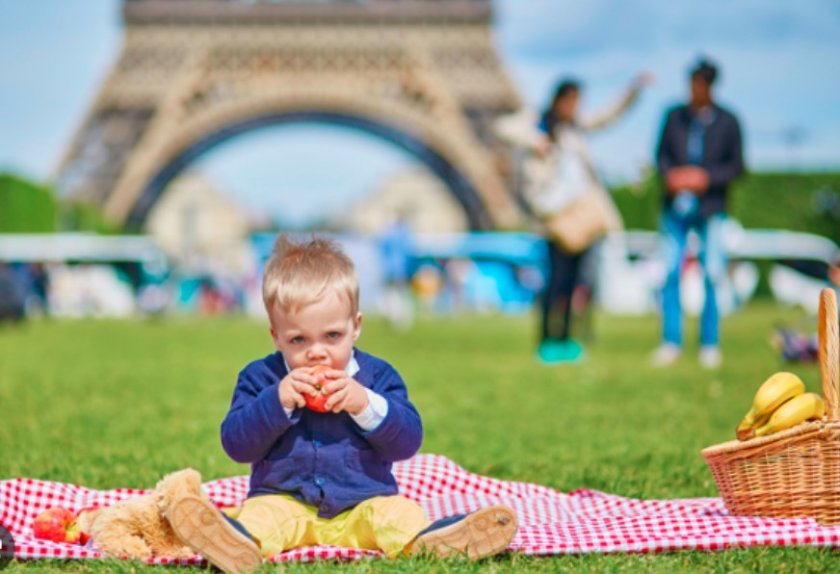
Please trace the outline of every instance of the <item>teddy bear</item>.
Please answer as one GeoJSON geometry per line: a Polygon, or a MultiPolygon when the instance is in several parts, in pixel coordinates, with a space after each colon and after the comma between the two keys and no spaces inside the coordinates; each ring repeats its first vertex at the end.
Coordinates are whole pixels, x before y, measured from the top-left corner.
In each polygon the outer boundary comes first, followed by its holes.
{"type": "Polygon", "coordinates": [[[164,476],[157,484],[153,492],[119,502],[113,506],[82,511],[77,519],[81,532],[88,534],[97,548],[110,556],[143,559],[160,556],[179,559],[192,557],[196,553],[176,535],[162,511],[170,500],[185,494],[201,495],[201,475],[193,469],[184,469],[164,476]]]}

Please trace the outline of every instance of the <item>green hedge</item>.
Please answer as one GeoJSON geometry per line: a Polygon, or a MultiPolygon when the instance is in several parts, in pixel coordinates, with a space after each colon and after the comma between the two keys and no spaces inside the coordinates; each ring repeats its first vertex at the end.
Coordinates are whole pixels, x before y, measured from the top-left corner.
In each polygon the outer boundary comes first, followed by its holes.
{"type": "MultiPolygon", "coordinates": [[[[759,172],[746,175],[735,182],[730,191],[730,213],[747,228],[774,228],[808,232],[828,237],[840,245],[840,172],[786,173],[759,172]]],[[[656,229],[662,193],[661,185],[654,174],[649,174],[638,184],[617,186],[612,189],[614,197],[628,229],[656,229]]]]}
{"type": "Polygon", "coordinates": [[[823,235],[840,244],[840,173],[821,173],[754,173],[737,182],[732,191],[732,212],[747,228],[781,228],[823,235]]]}
{"type": "MultiPolygon", "coordinates": [[[[734,183],[730,192],[730,213],[748,228],[775,228],[809,232],[827,237],[840,244],[840,172],[786,173],[760,172],[747,175],[734,183]]],[[[49,187],[8,173],[0,173],[0,232],[54,232],[59,226],[64,229],[113,233],[121,231],[106,222],[98,205],[67,203],[59,205],[49,187]]],[[[614,198],[628,229],[656,229],[663,191],[656,175],[650,172],[637,184],[621,185],[612,188],[614,198]]]]}
{"type": "Polygon", "coordinates": [[[111,235],[121,233],[125,233],[125,231],[107,222],[101,208],[94,204],[78,202],[64,202],[62,205],[62,227],[67,230],[78,231],[88,231],[106,235],[111,235]]]}
{"type": "Polygon", "coordinates": [[[9,173],[0,173],[0,233],[48,233],[60,230],[73,231],[90,231],[105,234],[121,233],[120,229],[106,222],[100,207],[94,204],[58,201],[49,186],[9,173]]]}
{"type": "Polygon", "coordinates": [[[7,233],[54,232],[57,227],[57,205],[51,190],[47,187],[8,173],[0,173],[0,233],[7,233]]]}
{"type": "Polygon", "coordinates": [[[625,227],[629,229],[656,230],[658,226],[662,190],[654,174],[649,173],[637,183],[620,185],[611,187],[613,198],[623,218],[625,227]]]}

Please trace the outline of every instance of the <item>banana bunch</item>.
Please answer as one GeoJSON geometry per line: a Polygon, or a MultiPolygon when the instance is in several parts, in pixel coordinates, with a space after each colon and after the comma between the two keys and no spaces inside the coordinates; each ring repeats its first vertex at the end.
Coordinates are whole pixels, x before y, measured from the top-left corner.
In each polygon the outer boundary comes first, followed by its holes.
{"type": "Polygon", "coordinates": [[[807,420],[822,418],[825,413],[825,403],[819,395],[812,393],[805,393],[805,386],[801,379],[793,373],[779,372],[767,379],[758,390],[754,398],[752,407],[739,424],[736,430],[736,436],[740,440],[763,436],[790,428],[807,420]]]}

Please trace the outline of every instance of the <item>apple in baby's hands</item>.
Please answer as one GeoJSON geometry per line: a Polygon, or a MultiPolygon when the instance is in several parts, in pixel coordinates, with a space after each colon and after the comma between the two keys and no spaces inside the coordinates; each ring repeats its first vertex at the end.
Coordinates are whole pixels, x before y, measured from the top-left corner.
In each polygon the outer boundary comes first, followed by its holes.
{"type": "Polygon", "coordinates": [[[36,517],[33,526],[33,533],[36,538],[50,540],[56,542],[61,542],[75,544],[80,542],[81,534],[79,527],[76,521],[76,515],[68,509],[57,507],[53,507],[43,512],[36,517]]]}
{"type": "Polygon", "coordinates": [[[323,386],[327,384],[328,380],[324,376],[324,372],[331,370],[327,365],[317,365],[312,368],[312,374],[317,378],[316,388],[319,392],[314,396],[307,393],[303,395],[306,403],[306,407],[316,412],[325,413],[329,411],[324,407],[329,395],[321,390],[323,386]]]}

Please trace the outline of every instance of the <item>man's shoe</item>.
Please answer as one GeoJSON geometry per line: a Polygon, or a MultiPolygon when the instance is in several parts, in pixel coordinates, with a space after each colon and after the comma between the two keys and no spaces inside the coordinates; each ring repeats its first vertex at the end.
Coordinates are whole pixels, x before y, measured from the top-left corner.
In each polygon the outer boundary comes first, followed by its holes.
{"type": "Polygon", "coordinates": [[[650,358],[651,365],[655,367],[667,367],[675,364],[681,355],[681,349],[678,345],[671,343],[662,343],[652,354],[650,358]]]}
{"type": "Polygon", "coordinates": [[[236,528],[204,495],[185,494],[170,501],[165,511],[165,515],[177,536],[186,544],[212,564],[227,574],[245,574],[257,569],[262,564],[262,556],[258,545],[248,536],[236,528]]]}
{"type": "Polygon", "coordinates": [[[698,359],[701,366],[706,369],[716,369],[720,367],[722,363],[722,354],[718,346],[712,345],[702,346],[699,352],[698,359]]]}
{"type": "Polygon", "coordinates": [[[453,516],[436,521],[419,533],[406,549],[407,554],[430,552],[442,557],[464,555],[471,559],[476,560],[501,553],[506,549],[517,532],[518,524],[515,512],[507,505],[493,505],[465,515],[453,516]]]}

